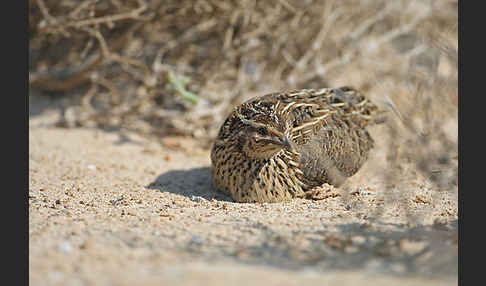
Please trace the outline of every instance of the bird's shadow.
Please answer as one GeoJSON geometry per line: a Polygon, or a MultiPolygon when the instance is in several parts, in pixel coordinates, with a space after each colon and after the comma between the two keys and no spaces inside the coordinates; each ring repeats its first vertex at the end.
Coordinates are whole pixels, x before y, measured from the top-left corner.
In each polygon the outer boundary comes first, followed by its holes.
{"type": "Polygon", "coordinates": [[[231,198],[220,192],[216,191],[211,182],[211,173],[209,167],[200,167],[184,170],[172,170],[159,175],[156,179],[147,186],[148,189],[157,190],[164,192],[169,192],[187,197],[192,200],[197,197],[201,197],[207,200],[215,199],[215,200],[232,202],[231,198]]]}

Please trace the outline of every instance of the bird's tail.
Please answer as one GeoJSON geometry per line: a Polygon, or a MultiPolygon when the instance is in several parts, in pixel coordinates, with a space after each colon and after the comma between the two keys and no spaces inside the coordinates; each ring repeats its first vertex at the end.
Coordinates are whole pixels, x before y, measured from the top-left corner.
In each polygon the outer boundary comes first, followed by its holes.
{"type": "Polygon", "coordinates": [[[331,105],[340,106],[345,110],[344,114],[350,116],[352,120],[356,122],[363,127],[369,125],[378,124],[386,122],[389,112],[386,110],[380,108],[361,93],[352,87],[342,87],[333,90],[331,97],[332,102],[331,105]]]}

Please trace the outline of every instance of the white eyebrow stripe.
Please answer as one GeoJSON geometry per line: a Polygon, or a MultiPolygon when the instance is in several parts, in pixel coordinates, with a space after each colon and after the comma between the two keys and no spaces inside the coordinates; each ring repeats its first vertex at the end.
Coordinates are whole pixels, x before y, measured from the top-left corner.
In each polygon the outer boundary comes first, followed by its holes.
{"type": "Polygon", "coordinates": [[[255,122],[251,120],[246,119],[242,114],[237,114],[237,116],[243,123],[253,127],[256,128],[263,128],[269,132],[269,133],[279,137],[283,136],[283,133],[281,132],[277,129],[272,126],[269,126],[264,123],[261,123],[255,122]]]}

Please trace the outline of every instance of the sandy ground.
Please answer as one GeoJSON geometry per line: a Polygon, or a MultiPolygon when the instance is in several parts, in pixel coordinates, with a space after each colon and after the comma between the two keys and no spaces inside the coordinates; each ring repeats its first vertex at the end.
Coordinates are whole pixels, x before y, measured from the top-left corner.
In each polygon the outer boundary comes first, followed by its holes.
{"type": "Polygon", "coordinates": [[[457,191],[438,191],[416,172],[404,170],[399,184],[386,184],[378,174],[385,167],[384,130],[370,130],[378,143],[371,159],[362,170],[328,198],[318,201],[298,199],[289,203],[263,204],[245,204],[235,203],[211,189],[209,151],[197,149],[190,139],[168,138],[169,146],[180,148],[170,149],[132,134],[91,129],[64,129],[51,126],[56,115],[49,113],[30,117],[29,126],[29,279],[32,285],[304,285],[457,285],[457,191]]]}

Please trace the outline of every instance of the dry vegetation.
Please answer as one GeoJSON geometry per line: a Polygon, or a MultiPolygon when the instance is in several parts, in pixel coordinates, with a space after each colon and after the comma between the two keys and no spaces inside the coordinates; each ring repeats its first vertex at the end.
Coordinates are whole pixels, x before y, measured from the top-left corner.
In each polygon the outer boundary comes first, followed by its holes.
{"type": "Polygon", "coordinates": [[[67,127],[84,126],[134,131],[158,140],[172,134],[198,138],[204,148],[208,148],[225,116],[234,105],[254,95],[285,89],[332,87],[351,85],[363,91],[381,106],[390,110],[388,126],[390,136],[388,157],[391,167],[385,176],[391,185],[406,172],[410,164],[440,189],[457,191],[458,2],[453,0],[433,1],[380,1],[244,0],[232,1],[214,0],[118,1],[29,0],[29,76],[31,97],[48,96],[63,99],[59,125],[67,127]]]}

